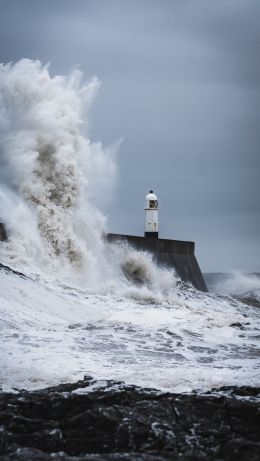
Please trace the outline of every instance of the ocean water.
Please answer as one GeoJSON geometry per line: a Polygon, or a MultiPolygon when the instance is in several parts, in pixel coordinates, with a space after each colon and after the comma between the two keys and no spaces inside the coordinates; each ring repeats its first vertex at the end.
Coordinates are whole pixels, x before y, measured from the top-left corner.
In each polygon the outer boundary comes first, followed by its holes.
{"type": "MultiPolygon", "coordinates": [[[[105,242],[106,220],[100,209],[113,193],[117,174],[115,150],[104,148],[101,143],[91,143],[88,134],[88,110],[100,83],[95,78],[85,84],[78,70],[67,77],[51,76],[48,68],[35,61],[24,60],[0,68],[0,221],[5,222],[9,238],[7,242],[0,243],[0,262],[24,273],[24,277],[5,270],[0,270],[0,343],[1,347],[0,388],[5,389],[34,389],[79,379],[86,375],[101,379],[114,379],[141,386],[176,392],[204,391],[225,385],[259,385],[259,342],[260,332],[259,309],[230,296],[227,283],[222,294],[213,293],[205,294],[180,281],[173,270],[157,267],[150,254],[137,251],[126,245],[112,245],[105,242]]],[[[258,295],[259,283],[250,279],[250,290],[258,295]]],[[[243,290],[248,288],[243,280],[243,290]]]]}

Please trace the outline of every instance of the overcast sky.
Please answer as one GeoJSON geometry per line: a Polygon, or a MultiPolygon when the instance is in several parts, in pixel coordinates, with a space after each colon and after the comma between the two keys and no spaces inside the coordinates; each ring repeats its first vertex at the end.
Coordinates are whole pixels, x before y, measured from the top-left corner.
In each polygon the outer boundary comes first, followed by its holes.
{"type": "Polygon", "coordinates": [[[107,147],[123,138],[118,155],[119,178],[113,201],[104,210],[109,216],[109,231],[142,235],[144,218],[144,198],[149,189],[154,189],[158,195],[160,207],[160,237],[195,241],[197,258],[203,271],[227,271],[233,269],[248,271],[260,271],[260,6],[260,0],[0,0],[0,60],[5,63],[26,57],[51,63],[50,72],[66,74],[77,67],[81,69],[86,77],[98,76],[102,85],[91,112],[90,132],[92,140],[101,140],[107,147]]]}

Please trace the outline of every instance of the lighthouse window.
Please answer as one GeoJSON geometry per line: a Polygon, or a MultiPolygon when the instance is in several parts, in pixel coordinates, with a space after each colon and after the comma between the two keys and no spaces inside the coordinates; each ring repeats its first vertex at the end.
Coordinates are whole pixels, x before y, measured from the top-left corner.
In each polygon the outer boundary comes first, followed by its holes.
{"type": "Polygon", "coordinates": [[[150,208],[157,208],[158,205],[158,201],[156,200],[150,200],[150,208]]]}

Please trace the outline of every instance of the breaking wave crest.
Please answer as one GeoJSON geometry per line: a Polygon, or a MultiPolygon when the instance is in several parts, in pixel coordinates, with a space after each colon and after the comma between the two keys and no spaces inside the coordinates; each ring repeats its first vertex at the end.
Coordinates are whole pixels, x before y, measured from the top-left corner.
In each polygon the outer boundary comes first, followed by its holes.
{"type": "Polygon", "coordinates": [[[237,295],[243,295],[253,293],[257,293],[260,300],[260,279],[259,274],[245,274],[238,272],[233,272],[235,273],[228,274],[225,279],[217,283],[215,287],[216,292],[226,295],[226,294],[237,295]]]}
{"type": "MultiPolygon", "coordinates": [[[[9,237],[8,242],[1,245],[0,251],[1,261],[26,271],[54,273],[59,277],[68,277],[93,287],[104,285],[104,281],[111,284],[120,282],[126,284],[146,285],[158,289],[158,280],[162,278],[154,275],[157,270],[162,276],[162,270],[158,269],[149,256],[125,249],[112,247],[108,253],[103,236],[106,231],[106,220],[100,209],[111,196],[116,178],[116,167],[114,159],[115,149],[105,149],[101,143],[91,143],[87,131],[87,123],[83,123],[99,85],[99,81],[95,78],[86,83],[82,82],[82,74],[77,70],[67,78],[60,76],[51,77],[48,66],[44,66],[38,61],[24,59],[15,64],[1,65],[0,70],[0,177],[1,181],[0,196],[0,219],[6,224],[9,237]]],[[[169,281],[172,287],[173,274],[168,274],[164,271],[162,290],[169,281]]]]}

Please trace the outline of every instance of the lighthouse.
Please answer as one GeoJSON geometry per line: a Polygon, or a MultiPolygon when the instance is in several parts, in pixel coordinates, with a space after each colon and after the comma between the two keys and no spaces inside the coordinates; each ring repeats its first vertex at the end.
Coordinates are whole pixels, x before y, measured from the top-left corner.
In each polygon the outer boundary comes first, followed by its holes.
{"type": "Polygon", "coordinates": [[[145,230],[144,235],[145,237],[149,237],[158,238],[158,201],[157,197],[152,190],[147,195],[145,201],[145,230]]]}
{"type": "MultiPolygon", "coordinates": [[[[194,253],[195,243],[191,241],[184,241],[158,238],[158,198],[152,189],[145,197],[145,223],[144,236],[127,235],[119,234],[108,234],[107,237],[108,242],[122,244],[120,243],[125,242],[141,252],[145,251],[151,253],[155,262],[163,267],[174,268],[177,274],[183,281],[192,283],[196,289],[207,292],[207,288],[202,274],[194,253]]],[[[137,281],[136,271],[133,272],[133,280],[137,281]]],[[[140,279],[140,284],[144,281],[140,279]]]]}

